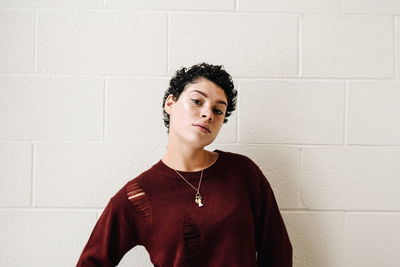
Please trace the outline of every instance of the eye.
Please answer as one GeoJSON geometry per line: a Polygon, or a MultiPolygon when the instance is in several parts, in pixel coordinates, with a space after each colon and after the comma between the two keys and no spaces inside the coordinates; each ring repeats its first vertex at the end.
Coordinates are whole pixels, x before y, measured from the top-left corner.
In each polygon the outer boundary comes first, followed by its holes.
{"type": "Polygon", "coordinates": [[[193,103],[198,104],[201,102],[197,99],[191,99],[193,103]]]}
{"type": "Polygon", "coordinates": [[[215,110],[218,115],[222,115],[223,113],[221,110],[217,109],[215,110]]]}

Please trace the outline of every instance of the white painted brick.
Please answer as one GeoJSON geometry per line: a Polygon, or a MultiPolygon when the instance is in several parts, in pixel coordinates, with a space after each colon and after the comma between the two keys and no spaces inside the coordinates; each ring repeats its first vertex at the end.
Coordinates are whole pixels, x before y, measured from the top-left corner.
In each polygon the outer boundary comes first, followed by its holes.
{"type": "Polygon", "coordinates": [[[38,72],[65,73],[126,74],[162,75],[167,73],[167,15],[159,13],[143,13],[100,11],[41,11],[38,16],[38,72]]]}
{"type": "MultiPolygon", "coordinates": [[[[169,84],[168,79],[124,78],[110,78],[108,82],[107,91],[107,119],[106,140],[111,140],[141,142],[168,142],[167,130],[162,119],[162,104],[164,93],[168,88],[169,84]]],[[[228,123],[223,125],[219,135],[215,142],[233,142],[235,139],[235,116],[232,114],[228,119],[228,123]]]]}
{"type": "Polygon", "coordinates": [[[42,8],[50,8],[54,7],[61,8],[100,8],[104,6],[103,1],[105,0],[87,0],[83,1],[79,0],[67,0],[69,1],[61,0],[37,0],[33,1],[27,0],[0,0],[0,7],[18,7],[29,8],[29,7],[33,8],[37,7],[42,8]]]}
{"type": "Polygon", "coordinates": [[[162,100],[164,95],[164,91],[168,88],[168,79],[122,78],[110,78],[107,87],[107,99],[106,140],[116,140],[123,141],[128,140],[136,142],[167,142],[167,130],[162,119],[162,100]]]}
{"type": "MultiPolygon", "coordinates": [[[[340,213],[324,213],[282,213],[290,237],[293,248],[293,261],[295,267],[305,267],[318,266],[331,267],[346,266],[344,257],[345,253],[345,232],[344,215],[340,213]]],[[[351,266],[363,266],[361,265],[348,265],[351,266]]]]}
{"type": "Polygon", "coordinates": [[[395,21],[396,25],[396,45],[395,49],[396,53],[396,72],[397,78],[400,78],[400,17],[397,17],[395,21]]]}
{"type": "Polygon", "coordinates": [[[0,251],[1,257],[0,262],[1,266],[75,266],[80,254],[95,223],[95,213],[89,212],[53,211],[31,210],[22,210],[20,211],[0,211],[0,251]]]}
{"type": "Polygon", "coordinates": [[[234,10],[235,3],[233,2],[236,0],[222,0],[218,1],[208,0],[199,1],[193,0],[155,0],[151,1],[129,0],[106,0],[106,7],[117,8],[122,8],[145,9],[157,9],[168,10],[172,9],[177,10],[234,10]]]}
{"type": "Polygon", "coordinates": [[[184,14],[172,14],[170,28],[170,59],[172,70],[204,61],[215,64],[222,64],[232,76],[280,76],[297,76],[298,71],[297,62],[297,52],[298,48],[297,33],[298,21],[295,16],[252,14],[211,14],[188,13],[184,14]]]}
{"type": "Polygon", "coordinates": [[[35,206],[42,207],[103,207],[114,194],[127,182],[149,168],[159,160],[161,159],[165,151],[165,146],[160,144],[152,145],[130,144],[72,143],[41,143],[37,145],[37,153],[35,192],[35,206]]]}
{"type": "Polygon", "coordinates": [[[302,188],[303,196],[303,200],[306,207],[314,209],[389,210],[400,210],[400,196],[399,192],[400,184],[400,149],[392,148],[383,148],[354,147],[352,148],[338,148],[304,149],[303,168],[303,183],[302,188]]]}
{"type": "Polygon", "coordinates": [[[26,10],[0,10],[0,72],[32,72],[34,65],[34,11],[26,10]]]}
{"type": "Polygon", "coordinates": [[[379,1],[373,0],[342,0],[343,10],[345,12],[357,13],[372,14],[400,14],[400,1],[396,0],[383,0],[379,1]]]}
{"type": "Polygon", "coordinates": [[[400,145],[400,81],[366,81],[364,82],[350,82],[348,86],[349,97],[348,104],[348,144],[373,144],[386,145],[395,144],[400,145]]]}
{"type": "Polygon", "coordinates": [[[15,76],[0,76],[0,96],[0,138],[18,140],[22,139],[26,140],[39,139],[55,139],[59,140],[64,139],[102,139],[103,135],[103,84],[102,80],[98,78],[80,77],[75,78],[67,77],[15,76]]]}
{"type": "Polygon", "coordinates": [[[12,207],[21,206],[29,206],[31,201],[31,188],[32,166],[32,153],[31,144],[26,143],[4,142],[0,142],[0,206],[12,207]]]}
{"type": "Polygon", "coordinates": [[[238,10],[242,11],[251,11],[280,12],[317,12],[321,13],[328,12],[341,12],[341,7],[340,0],[283,0],[279,1],[269,0],[238,0],[238,10]]]}
{"type": "Polygon", "coordinates": [[[125,254],[125,255],[122,259],[118,267],[130,267],[134,266],[147,267],[153,267],[155,266],[151,263],[149,254],[146,250],[144,246],[136,246],[125,254]]]}
{"type": "Polygon", "coordinates": [[[391,16],[365,16],[361,15],[357,16],[315,15],[316,16],[307,15],[302,18],[301,48],[302,68],[303,76],[308,77],[392,77],[393,73],[393,24],[391,16]]]}
{"type": "Polygon", "coordinates": [[[377,266],[394,267],[400,266],[400,260],[399,256],[400,246],[400,214],[383,213],[379,214],[370,213],[370,214],[365,213],[355,214],[347,214],[347,244],[348,249],[347,254],[348,266],[354,266],[373,267],[377,266]]]}
{"type": "Polygon", "coordinates": [[[298,148],[274,148],[258,145],[230,145],[227,144],[223,145],[217,145],[216,148],[244,155],[252,159],[260,168],[270,183],[273,190],[280,209],[291,208],[302,208],[299,196],[301,166],[300,165],[300,152],[298,148]]]}
{"type": "Polygon", "coordinates": [[[340,82],[320,81],[242,81],[239,103],[240,105],[239,118],[239,142],[258,143],[310,143],[338,144],[342,143],[344,103],[344,83],[340,82]]]}

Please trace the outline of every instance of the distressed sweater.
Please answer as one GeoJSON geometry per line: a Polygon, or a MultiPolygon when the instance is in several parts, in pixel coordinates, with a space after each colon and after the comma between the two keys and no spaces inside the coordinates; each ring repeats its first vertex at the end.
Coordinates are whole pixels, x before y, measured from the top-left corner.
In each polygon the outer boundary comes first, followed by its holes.
{"type": "MultiPolygon", "coordinates": [[[[98,220],[79,258],[77,266],[117,266],[122,258],[129,250],[138,245],[144,246],[147,251],[154,266],[164,267],[207,266],[254,267],[252,266],[285,267],[292,266],[292,246],[274,194],[269,182],[260,169],[250,158],[237,153],[213,150],[219,154],[217,160],[210,166],[204,170],[200,190],[203,206],[199,207],[195,201],[196,191],[173,170],[160,160],[149,169],[125,184],[109,201],[98,220]]],[[[201,171],[191,172],[178,171],[181,175],[197,189],[201,171]]]]}

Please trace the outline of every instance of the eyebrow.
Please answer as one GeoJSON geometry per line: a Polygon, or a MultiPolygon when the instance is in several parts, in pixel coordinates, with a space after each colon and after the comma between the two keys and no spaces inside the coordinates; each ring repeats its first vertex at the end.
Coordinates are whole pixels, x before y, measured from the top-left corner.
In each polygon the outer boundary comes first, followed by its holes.
{"type": "MultiPolygon", "coordinates": [[[[194,90],[190,92],[195,92],[199,93],[208,98],[208,95],[205,93],[201,91],[197,90],[194,90]]],[[[219,100],[218,99],[217,103],[223,104],[227,106],[227,103],[225,101],[219,100]]]]}

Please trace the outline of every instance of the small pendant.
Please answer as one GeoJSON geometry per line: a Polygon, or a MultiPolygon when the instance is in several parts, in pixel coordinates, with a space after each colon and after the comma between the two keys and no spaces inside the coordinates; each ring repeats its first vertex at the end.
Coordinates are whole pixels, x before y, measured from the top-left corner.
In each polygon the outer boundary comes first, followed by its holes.
{"type": "Polygon", "coordinates": [[[198,193],[197,192],[195,199],[195,203],[198,204],[199,207],[205,206],[204,205],[202,202],[202,198],[200,194],[198,193]]]}

